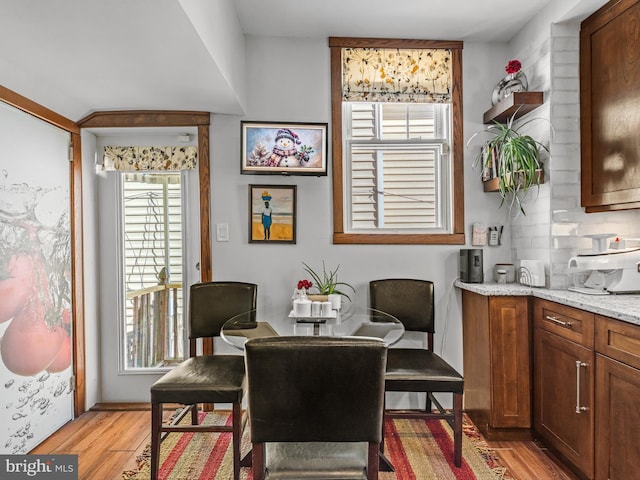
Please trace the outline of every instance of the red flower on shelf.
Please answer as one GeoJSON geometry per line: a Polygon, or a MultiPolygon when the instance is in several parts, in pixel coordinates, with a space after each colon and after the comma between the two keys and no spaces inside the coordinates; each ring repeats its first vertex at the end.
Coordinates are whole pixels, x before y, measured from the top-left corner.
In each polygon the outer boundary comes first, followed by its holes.
{"type": "Polygon", "coordinates": [[[298,290],[302,290],[302,289],[306,290],[310,289],[313,285],[313,283],[305,279],[303,280],[299,280],[297,284],[297,288],[298,290]]]}
{"type": "Polygon", "coordinates": [[[516,73],[520,70],[522,66],[520,61],[516,60],[510,60],[505,68],[505,69],[508,74],[512,74],[516,73]]]}

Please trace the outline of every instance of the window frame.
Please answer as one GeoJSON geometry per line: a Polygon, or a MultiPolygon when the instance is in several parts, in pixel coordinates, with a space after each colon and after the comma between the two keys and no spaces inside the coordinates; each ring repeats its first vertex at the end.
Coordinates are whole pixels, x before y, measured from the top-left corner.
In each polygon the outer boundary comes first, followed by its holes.
{"type": "Polygon", "coordinates": [[[461,245],[465,244],[464,225],[464,168],[463,164],[464,148],[462,99],[462,51],[463,43],[458,41],[411,40],[338,37],[329,37],[331,72],[332,163],[333,197],[333,244],[450,244],[461,245]],[[343,153],[342,82],[342,48],[438,48],[451,50],[452,73],[451,130],[451,163],[452,233],[346,233],[344,226],[345,213],[343,209],[344,203],[343,153]]]}

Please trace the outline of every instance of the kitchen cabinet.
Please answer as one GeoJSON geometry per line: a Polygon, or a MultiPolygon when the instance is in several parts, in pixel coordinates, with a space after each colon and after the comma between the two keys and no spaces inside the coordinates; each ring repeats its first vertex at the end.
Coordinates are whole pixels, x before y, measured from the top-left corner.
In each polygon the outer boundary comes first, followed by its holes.
{"type": "Polygon", "coordinates": [[[490,439],[517,439],[530,438],[531,414],[530,343],[529,300],[527,296],[486,296],[463,290],[462,294],[463,332],[463,363],[465,381],[464,410],[484,435],[490,439]]]}
{"type": "Polygon", "coordinates": [[[561,458],[587,478],[593,478],[594,468],[594,336],[594,314],[544,300],[536,299],[534,305],[533,389],[534,393],[534,406],[533,423],[536,434],[544,440],[561,458]]]}
{"type": "Polygon", "coordinates": [[[596,421],[595,451],[596,455],[596,464],[595,479],[625,480],[637,477],[640,466],[640,410],[637,405],[640,398],[640,327],[604,317],[598,316],[596,320],[596,421]]]}
{"type": "Polygon", "coordinates": [[[640,118],[637,113],[637,100],[640,93],[640,58],[637,54],[640,44],[638,25],[640,21],[640,0],[620,0],[609,2],[581,23],[580,38],[580,106],[581,128],[581,204],[587,212],[640,208],[640,176],[631,173],[640,170],[640,137],[638,133],[640,118]]]}

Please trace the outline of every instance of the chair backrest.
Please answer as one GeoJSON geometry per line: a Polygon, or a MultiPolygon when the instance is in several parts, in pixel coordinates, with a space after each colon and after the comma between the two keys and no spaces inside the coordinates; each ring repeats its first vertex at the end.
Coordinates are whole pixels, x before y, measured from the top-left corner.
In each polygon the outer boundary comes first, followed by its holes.
{"type": "Polygon", "coordinates": [[[405,330],[425,332],[432,334],[435,332],[434,317],[434,287],[433,282],[425,280],[409,279],[382,279],[369,282],[370,307],[388,313],[396,317],[403,323],[405,330]]]}
{"type": "Polygon", "coordinates": [[[324,337],[297,336],[252,339],[246,343],[245,348],[248,383],[251,438],[254,443],[275,442],[380,442],[382,429],[384,397],[384,379],[387,351],[386,347],[381,340],[352,337],[324,337]]]}
{"type": "Polygon", "coordinates": [[[252,283],[218,281],[193,284],[190,288],[189,329],[189,339],[193,339],[219,336],[222,327],[227,320],[234,316],[256,308],[257,298],[257,285],[252,283]]]}

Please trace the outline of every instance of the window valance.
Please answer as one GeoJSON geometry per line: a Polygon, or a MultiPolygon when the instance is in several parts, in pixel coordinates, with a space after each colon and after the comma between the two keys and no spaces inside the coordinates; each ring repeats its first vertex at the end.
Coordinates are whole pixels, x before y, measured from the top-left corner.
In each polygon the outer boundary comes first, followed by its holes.
{"type": "Polygon", "coordinates": [[[126,147],[116,146],[104,146],[103,170],[120,171],[139,171],[143,170],[166,171],[176,171],[196,168],[197,163],[197,146],[134,146],[126,147]]]}
{"type": "Polygon", "coordinates": [[[394,102],[450,103],[451,99],[451,50],[434,48],[405,49],[401,48],[342,48],[342,89],[343,101],[394,102]]]}

